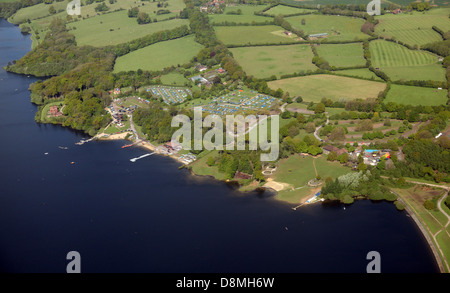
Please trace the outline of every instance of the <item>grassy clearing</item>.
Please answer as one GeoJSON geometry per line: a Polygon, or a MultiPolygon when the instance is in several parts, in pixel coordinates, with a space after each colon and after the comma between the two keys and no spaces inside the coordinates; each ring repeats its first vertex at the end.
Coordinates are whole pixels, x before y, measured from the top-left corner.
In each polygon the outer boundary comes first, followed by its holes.
{"type": "Polygon", "coordinates": [[[162,84],[167,85],[172,85],[183,86],[187,84],[188,84],[192,83],[181,74],[176,72],[174,72],[164,75],[162,75],[160,79],[161,79],[162,84]]]}
{"type": "Polygon", "coordinates": [[[143,25],[137,24],[136,18],[129,18],[127,15],[127,11],[120,11],[116,12],[105,14],[77,22],[71,23],[68,26],[75,29],[71,31],[75,36],[78,45],[85,45],[100,46],[115,45],[126,42],[160,31],[173,29],[180,26],[189,24],[188,20],[182,19],[176,19],[165,21],[155,22],[143,25]]]}
{"type": "Polygon", "coordinates": [[[386,86],[384,83],[346,77],[323,74],[318,75],[313,75],[272,81],[268,83],[269,87],[276,90],[276,89],[280,88],[294,96],[298,95],[303,97],[304,101],[311,102],[320,102],[322,98],[329,98],[333,100],[340,101],[350,100],[358,98],[364,99],[369,98],[375,98],[378,96],[379,92],[384,90],[386,86]]]}
{"type": "Polygon", "coordinates": [[[209,17],[211,23],[222,23],[226,22],[245,23],[253,23],[251,22],[263,23],[267,21],[273,21],[273,19],[266,17],[262,16],[254,15],[254,12],[260,11],[264,9],[267,5],[238,5],[226,7],[223,14],[210,14],[209,17]],[[226,14],[232,12],[236,12],[241,9],[241,15],[233,14],[226,14]]]}
{"type": "Polygon", "coordinates": [[[320,57],[324,58],[325,60],[329,62],[330,66],[342,67],[364,66],[366,62],[363,56],[363,52],[362,43],[352,43],[348,44],[322,44],[319,46],[317,46],[317,51],[320,57]]]}
{"type": "Polygon", "coordinates": [[[440,90],[432,88],[419,87],[413,86],[397,85],[393,84],[390,89],[384,101],[386,103],[390,102],[394,102],[399,104],[420,105],[426,106],[441,105],[445,104],[447,100],[447,93],[445,89],[440,90]]]}
{"type": "Polygon", "coordinates": [[[370,42],[370,51],[372,56],[371,60],[374,67],[379,68],[387,74],[392,80],[430,80],[445,81],[445,70],[438,62],[438,57],[428,52],[415,50],[411,50],[401,45],[391,42],[380,40],[370,42]]]}
{"type": "Polygon", "coordinates": [[[369,36],[361,32],[360,29],[364,22],[362,19],[333,15],[320,15],[312,14],[310,15],[303,15],[284,18],[294,27],[302,30],[307,34],[328,33],[328,37],[324,41],[328,40],[333,41],[348,41],[358,39],[368,39],[369,36]],[[305,21],[305,25],[301,24],[303,18],[305,21]]]}
{"type": "Polygon", "coordinates": [[[282,46],[268,46],[248,47],[232,48],[231,51],[238,62],[241,65],[248,75],[252,75],[258,78],[262,78],[269,77],[273,75],[277,76],[278,78],[282,75],[301,71],[314,70],[318,68],[312,63],[313,54],[309,45],[286,45],[282,46]]]}
{"type": "Polygon", "coordinates": [[[438,9],[433,9],[427,12],[422,12],[404,13],[396,15],[391,14],[387,14],[377,17],[380,22],[376,27],[376,33],[381,35],[399,40],[410,45],[423,45],[428,43],[442,40],[441,36],[431,28],[433,25],[438,27],[444,31],[450,30],[450,23],[448,19],[448,15],[450,12],[450,8],[440,8],[438,9]]]}
{"type": "Polygon", "coordinates": [[[135,51],[120,57],[116,61],[114,71],[116,72],[134,70],[140,69],[145,70],[160,70],[173,65],[175,66],[186,63],[201,50],[203,46],[194,41],[194,35],[190,35],[185,37],[174,40],[171,40],[157,43],[135,51]]]}
{"type": "Polygon", "coordinates": [[[222,180],[226,179],[225,178],[225,174],[224,174],[220,172],[219,171],[217,166],[208,166],[206,163],[208,158],[210,157],[214,157],[218,156],[218,151],[210,151],[209,153],[202,157],[198,159],[190,165],[192,167],[192,171],[197,175],[212,176],[217,179],[222,180]]]}
{"type": "Polygon", "coordinates": [[[288,44],[297,42],[295,38],[287,36],[283,34],[284,30],[281,27],[273,25],[265,25],[261,26],[221,26],[215,27],[216,34],[219,40],[221,40],[224,44],[229,45],[244,45],[267,44],[277,43],[282,44],[288,44]]]}
{"type": "Polygon", "coordinates": [[[355,77],[366,78],[378,81],[382,81],[382,79],[380,78],[367,68],[362,68],[360,69],[354,69],[342,70],[334,71],[335,74],[351,77],[355,77]]]}

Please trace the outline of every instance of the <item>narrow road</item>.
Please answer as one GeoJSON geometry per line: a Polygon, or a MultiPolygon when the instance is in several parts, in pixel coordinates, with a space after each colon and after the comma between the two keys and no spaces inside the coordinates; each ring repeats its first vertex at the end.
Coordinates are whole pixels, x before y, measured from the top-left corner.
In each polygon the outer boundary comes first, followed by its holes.
{"type": "MultiPolygon", "coordinates": [[[[318,134],[319,131],[322,126],[318,126],[315,131],[314,134],[314,135],[316,138],[317,139],[321,142],[323,142],[325,141],[321,139],[318,134]]],[[[329,117],[327,112],[325,112],[326,114],[327,120],[325,124],[326,125],[330,124],[329,123],[329,117]]]]}

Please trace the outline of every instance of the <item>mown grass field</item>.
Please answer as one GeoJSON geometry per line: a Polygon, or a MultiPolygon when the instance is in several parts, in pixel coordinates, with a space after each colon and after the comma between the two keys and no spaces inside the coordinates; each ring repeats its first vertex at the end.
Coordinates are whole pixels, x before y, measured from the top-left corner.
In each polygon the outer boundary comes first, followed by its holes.
{"type": "Polygon", "coordinates": [[[100,46],[115,45],[126,42],[160,31],[173,29],[180,26],[189,24],[189,21],[185,19],[176,19],[165,21],[159,21],[143,25],[139,25],[135,18],[129,18],[126,10],[104,14],[77,22],[71,23],[67,26],[75,28],[71,31],[75,36],[78,45],[85,45],[100,46]]]}
{"type": "Polygon", "coordinates": [[[271,43],[283,44],[298,43],[294,37],[289,37],[283,34],[284,29],[278,26],[272,25],[264,25],[262,26],[216,26],[215,31],[218,38],[220,40],[226,45],[242,45],[273,44],[271,43]]]}
{"type": "Polygon", "coordinates": [[[382,81],[382,79],[380,78],[367,68],[362,68],[358,69],[351,69],[334,71],[335,74],[351,77],[355,77],[366,78],[374,80],[382,81]]]}
{"type": "Polygon", "coordinates": [[[286,92],[289,92],[291,96],[302,96],[304,101],[309,102],[319,102],[325,97],[333,100],[340,101],[352,100],[358,98],[364,99],[369,98],[375,98],[378,96],[379,92],[384,90],[387,84],[380,82],[364,80],[341,76],[330,75],[324,74],[299,77],[296,77],[272,81],[268,83],[269,87],[275,90],[279,88],[286,92]]]}
{"type": "Polygon", "coordinates": [[[390,89],[384,101],[386,103],[390,102],[394,102],[399,104],[420,105],[426,106],[441,105],[445,104],[447,100],[447,91],[444,89],[440,90],[432,88],[419,87],[413,86],[398,85],[392,84],[390,89]]]}
{"type": "Polygon", "coordinates": [[[375,30],[376,33],[390,38],[395,37],[395,39],[411,45],[423,45],[428,43],[442,40],[441,36],[431,28],[434,25],[444,31],[450,30],[450,23],[448,16],[450,12],[450,8],[441,8],[437,9],[432,9],[427,12],[419,12],[396,14],[398,15],[388,14],[376,17],[380,21],[375,30]]]}
{"type": "Polygon", "coordinates": [[[322,44],[316,47],[319,56],[329,62],[330,66],[341,67],[364,66],[366,62],[364,58],[363,53],[362,43],[351,43],[347,44],[322,44]]]}
{"type": "Polygon", "coordinates": [[[317,158],[308,155],[303,157],[299,154],[295,154],[285,159],[282,159],[278,162],[276,171],[273,176],[274,180],[290,184],[295,188],[306,185],[308,181],[316,177],[316,172],[324,179],[328,177],[336,178],[344,174],[351,172],[351,170],[337,162],[330,162],[326,160],[326,156],[322,155],[317,158]]]}
{"type": "Polygon", "coordinates": [[[299,13],[312,13],[317,11],[312,9],[299,8],[288,6],[282,5],[278,5],[264,12],[264,14],[276,16],[277,15],[289,15],[299,13]]]}
{"type": "Polygon", "coordinates": [[[268,46],[244,47],[234,48],[230,49],[238,63],[241,65],[248,75],[252,75],[258,78],[265,78],[274,75],[279,77],[284,74],[288,74],[301,71],[314,70],[318,68],[312,63],[313,54],[309,45],[285,45],[283,46],[268,46]]]}
{"type": "Polygon", "coordinates": [[[273,178],[275,181],[290,184],[292,188],[288,188],[279,192],[277,198],[284,201],[292,203],[297,203],[310,197],[316,193],[318,189],[307,186],[308,181],[316,177],[316,172],[324,179],[328,177],[336,178],[352,171],[348,168],[343,166],[337,162],[329,162],[324,155],[314,158],[310,156],[303,156],[296,154],[285,159],[280,160],[277,165],[277,169],[274,173],[273,178]]]}
{"type": "Polygon", "coordinates": [[[357,39],[368,39],[369,36],[361,32],[360,29],[364,22],[362,19],[333,15],[322,15],[313,14],[309,15],[303,15],[284,18],[294,27],[302,30],[307,34],[328,33],[328,37],[322,39],[325,43],[327,40],[334,41],[349,41],[357,39]],[[300,24],[303,18],[305,21],[305,25],[300,24]]]}
{"type": "Polygon", "coordinates": [[[116,61],[114,72],[127,71],[140,69],[152,71],[153,70],[161,70],[167,67],[180,65],[189,62],[191,58],[195,56],[203,47],[203,46],[195,42],[193,34],[182,38],[157,43],[135,51],[120,57],[116,61]]]}
{"type": "Polygon", "coordinates": [[[226,7],[223,14],[210,14],[209,17],[211,23],[221,23],[228,22],[243,23],[247,23],[251,24],[253,22],[261,23],[273,21],[273,19],[266,17],[262,16],[254,15],[254,12],[260,11],[267,7],[266,5],[238,5],[226,7]],[[241,15],[231,14],[226,13],[232,12],[236,12],[241,9],[241,15]]]}
{"type": "Polygon", "coordinates": [[[370,48],[372,64],[375,68],[379,68],[383,71],[393,80],[428,80],[445,81],[445,71],[441,64],[438,63],[438,57],[428,52],[416,50],[411,50],[401,45],[392,42],[381,40],[378,40],[370,42],[370,48]]]}

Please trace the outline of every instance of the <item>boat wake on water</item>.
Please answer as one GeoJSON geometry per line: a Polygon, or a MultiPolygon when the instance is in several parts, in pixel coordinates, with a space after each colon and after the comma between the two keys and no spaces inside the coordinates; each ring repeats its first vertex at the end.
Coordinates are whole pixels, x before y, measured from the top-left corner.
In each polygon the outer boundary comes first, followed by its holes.
{"type": "Polygon", "coordinates": [[[156,153],[154,152],[152,153],[146,154],[139,157],[130,159],[131,162],[135,162],[140,159],[144,158],[148,156],[150,156],[156,153]]]}

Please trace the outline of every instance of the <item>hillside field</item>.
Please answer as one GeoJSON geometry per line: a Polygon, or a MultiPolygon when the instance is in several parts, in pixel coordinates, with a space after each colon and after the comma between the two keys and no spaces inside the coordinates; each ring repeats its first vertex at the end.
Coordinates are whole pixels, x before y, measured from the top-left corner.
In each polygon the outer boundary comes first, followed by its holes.
{"type": "Polygon", "coordinates": [[[448,16],[450,12],[450,8],[442,8],[440,9],[435,9],[425,12],[402,13],[396,15],[392,14],[388,14],[377,16],[379,23],[376,27],[375,32],[380,35],[392,38],[395,37],[395,39],[411,45],[416,45],[420,46],[428,43],[442,40],[441,36],[431,28],[434,25],[444,31],[450,30],[450,23],[448,16]]]}
{"type": "Polygon", "coordinates": [[[432,88],[419,87],[413,86],[398,85],[392,84],[390,89],[384,101],[386,103],[390,102],[394,102],[399,104],[420,105],[427,106],[442,105],[446,103],[447,99],[447,91],[444,89],[440,90],[432,88]]]}
{"type": "Polygon", "coordinates": [[[302,97],[305,102],[320,102],[322,98],[329,98],[332,100],[340,101],[351,100],[359,98],[363,99],[370,98],[375,98],[378,96],[379,92],[384,90],[386,86],[385,83],[332,75],[324,74],[317,74],[308,76],[288,78],[286,79],[272,81],[268,83],[270,88],[276,90],[280,88],[285,92],[289,92],[290,96],[294,97],[298,95],[302,97]]]}
{"type": "Polygon", "coordinates": [[[121,57],[117,58],[114,70],[115,72],[135,70],[139,69],[152,71],[161,70],[166,67],[175,66],[189,62],[191,58],[195,56],[203,47],[203,46],[194,41],[194,35],[190,35],[182,38],[157,43],[132,52],[121,57]]]}
{"type": "Polygon", "coordinates": [[[312,13],[317,11],[312,9],[299,8],[290,6],[280,5],[276,5],[278,6],[273,7],[268,10],[264,12],[264,14],[269,15],[275,16],[278,15],[288,15],[300,13],[312,13]]]}
{"type": "Polygon", "coordinates": [[[321,44],[316,47],[319,56],[326,60],[332,66],[344,68],[344,67],[363,66],[366,64],[366,60],[364,59],[363,52],[362,43],[351,43],[347,44],[321,44]]]}
{"type": "Polygon", "coordinates": [[[355,77],[371,79],[377,81],[383,81],[381,78],[376,75],[371,71],[367,68],[358,68],[360,69],[356,69],[338,70],[333,72],[336,74],[351,77],[355,77]]]}
{"type": "Polygon", "coordinates": [[[104,14],[69,24],[70,27],[75,28],[71,31],[75,36],[78,45],[85,45],[100,46],[115,45],[133,40],[160,31],[173,29],[185,25],[189,25],[189,21],[185,19],[177,19],[155,22],[143,25],[139,25],[136,20],[136,18],[129,18],[126,10],[125,10],[104,14]]]}
{"type": "Polygon", "coordinates": [[[230,49],[238,63],[241,65],[248,75],[252,75],[258,78],[266,78],[274,75],[279,77],[284,74],[288,74],[301,71],[316,70],[317,68],[312,62],[313,54],[309,45],[284,45],[282,46],[268,46],[246,47],[234,48],[230,49]]]}
{"type": "Polygon", "coordinates": [[[379,68],[383,71],[393,80],[428,80],[445,81],[445,69],[438,62],[438,56],[425,51],[411,50],[401,45],[395,43],[382,40],[377,40],[370,42],[370,48],[372,64],[375,68],[379,68]]]}
{"type": "Polygon", "coordinates": [[[262,10],[268,6],[264,5],[238,5],[234,6],[230,6],[225,8],[224,13],[220,14],[211,14],[208,16],[211,23],[222,23],[226,22],[245,23],[250,23],[254,22],[261,23],[273,21],[273,19],[264,16],[254,15],[254,13],[262,10]],[[238,10],[242,11],[240,15],[236,14],[226,14],[232,12],[237,12],[238,10]]]}
{"type": "Polygon", "coordinates": [[[284,29],[278,26],[272,25],[264,25],[262,26],[216,26],[215,29],[218,39],[222,41],[226,45],[235,45],[239,46],[246,45],[259,45],[270,44],[274,43],[279,44],[289,44],[298,42],[294,37],[290,37],[283,34],[284,29]]]}
{"type": "Polygon", "coordinates": [[[303,15],[284,18],[294,27],[303,30],[307,34],[328,33],[328,37],[322,39],[325,43],[327,40],[332,41],[352,41],[356,39],[364,40],[369,38],[369,36],[361,32],[360,28],[364,24],[364,20],[357,18],[333,15],[327,15],[312,14],[308,15],[303,15]],[[303,18],[305,21],[305,25],[301,25],[303,18]]]}

